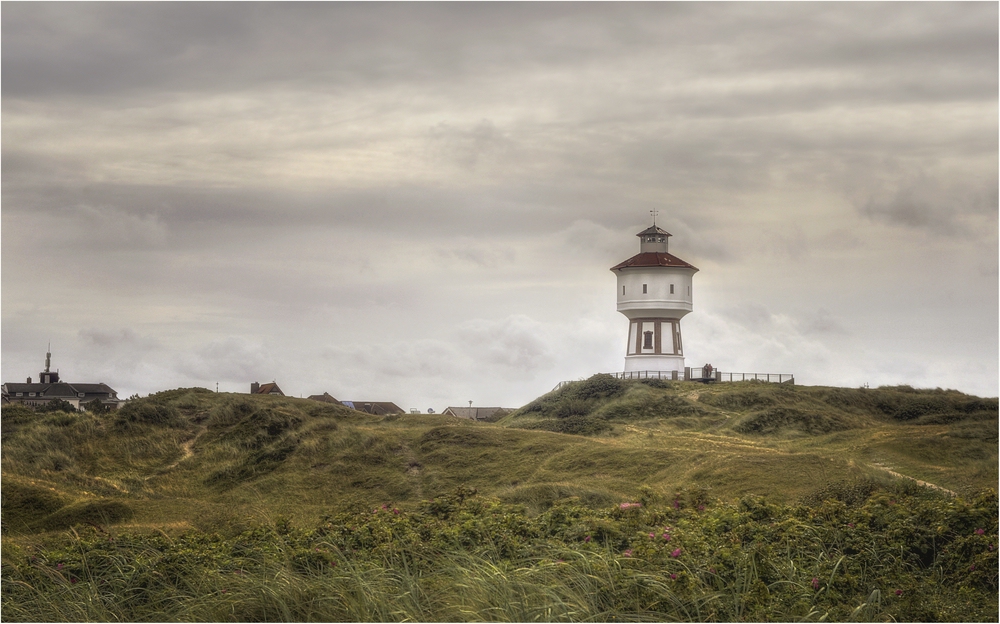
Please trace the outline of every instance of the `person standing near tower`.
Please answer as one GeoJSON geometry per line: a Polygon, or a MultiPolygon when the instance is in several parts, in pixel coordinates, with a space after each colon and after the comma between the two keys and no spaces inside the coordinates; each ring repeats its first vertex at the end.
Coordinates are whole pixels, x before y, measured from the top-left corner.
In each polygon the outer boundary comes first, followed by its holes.
{"type": "Polygon", "coordinates": [[[654,225],[637,234],[640,240],[640,253],[611,268],[617,278],[617,310],[629,319],[628,339],[625,360],[625,372],[649,371],[654,372],[685,371],[680,322],[681,318],[692,311],[692,280],[696,267],[668,253],[668,240],[670,233],[656,226],[654,212],[654,225]]]}

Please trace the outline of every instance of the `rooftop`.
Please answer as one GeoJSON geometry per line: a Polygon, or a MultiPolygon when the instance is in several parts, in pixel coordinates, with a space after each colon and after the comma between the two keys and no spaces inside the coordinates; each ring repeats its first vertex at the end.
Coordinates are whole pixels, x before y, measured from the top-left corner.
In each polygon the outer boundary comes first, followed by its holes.
{"type": "Polygon", "coordinates": [[[667,267],[689,268],[697,271],[698,269],[692,265],[681,259],[668,253],[660,252],[645,252],[636,255],[611,268],[611,270],[618,270],[626,268],[639,267],[654,267],[658,266],[667,267]]]}

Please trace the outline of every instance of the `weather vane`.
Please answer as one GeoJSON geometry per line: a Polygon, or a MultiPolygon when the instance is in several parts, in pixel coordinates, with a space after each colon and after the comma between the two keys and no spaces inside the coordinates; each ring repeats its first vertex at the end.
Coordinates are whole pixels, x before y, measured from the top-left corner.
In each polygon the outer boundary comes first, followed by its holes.
{"type": "Polygon", "coordinates": [[[658,214],[658,210],[654,209],[649,211],[652,216],[653,220],[653,225],[655,228],[656,222],[656,217],[658,214]]]}

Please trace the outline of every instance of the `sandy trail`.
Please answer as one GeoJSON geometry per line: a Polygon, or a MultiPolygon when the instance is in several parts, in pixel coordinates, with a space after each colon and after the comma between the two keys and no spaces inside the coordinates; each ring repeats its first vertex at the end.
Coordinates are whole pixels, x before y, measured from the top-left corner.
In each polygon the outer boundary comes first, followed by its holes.
{"type": "Polygon", "coordinates": [[[181,444],[182,456],[175,462],[165,467],[155,474],[145,477],[145,480],[161,475],[177,467],[182,462],[193,456],[194,454],[193,448],[199,438],[207,431],[207,427],[201,427],[195,436],[181,444]]]}
{"type": "Polygon", "coordinates": [[[957,496],[957,493],[949,489],[899,473],[889,468],[878,463],[868,464],[868,466],[881,470],[893,476],[912,481],[921,486],[926,487],[946,493],[952,496],[957,496]]]}

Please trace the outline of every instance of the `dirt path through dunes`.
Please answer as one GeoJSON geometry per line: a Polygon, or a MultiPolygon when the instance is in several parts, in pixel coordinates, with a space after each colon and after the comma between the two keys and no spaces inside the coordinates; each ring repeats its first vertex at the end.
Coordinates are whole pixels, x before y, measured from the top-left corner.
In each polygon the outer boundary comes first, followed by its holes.
{"type": "Polygon", "coordinates": [[[946,493],[951,496],[957,496],[957,493],[949,489],[924,481],[899,473],[879,463],[868,464],[870,467],[878,469],[896,477],[912,481],[921,486],[926,487],[946,493]]]}
{"type": "Polygon", "coordinates": [[[202,426],[194,437],[182,443],[180,447],[182,451],[182,455],[178,460],[162,469],[155,474],[145,477],[145,480],[161,475],[177,467],[183,461],[193,456],[194,452],[193,447],[199,438],[207,431],[207,427],[202,426]]]}

